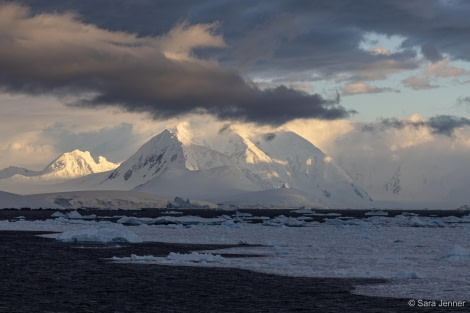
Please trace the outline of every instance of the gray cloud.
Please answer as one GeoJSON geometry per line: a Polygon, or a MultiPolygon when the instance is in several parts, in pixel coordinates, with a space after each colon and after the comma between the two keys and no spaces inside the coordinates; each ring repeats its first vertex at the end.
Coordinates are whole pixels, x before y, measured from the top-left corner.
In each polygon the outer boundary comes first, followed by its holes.
{"type": "MultiPolygon", "coordinates": [[[[380,199],[387,200],[417,202],[421,201],[431,203],[444,201],[457,202],[453,208],[468,202],[468,185],[470,181],[470,171],[468,165],[468,159],[469,149],[465,142],[467,130],[455,134],[451,137],[447,136],[428,136],[424,134],[418,134],[411,128],[404,128],[400,131],[386,132],[384,126],[374,125],[368,125],[372,130],[364,132],[361,123],[350,122],[358,126],[339,137],[328,148],[329,153],[350,175],[358,180],[363,185],[374,200],[380,199]],[[401,189],[400,193],[395,195],[385,191],[384,185],[391,181],[400,166],[400,173],[399,177],[401,189]]],[[[396,127],[404,127],[403,123],[389,120],[390,124],[396,127]]]]}
{"type": "Polygon", "coordinates": [[[106,157],[113,156],[109,161],[119,162],[125,159],[138,148],[139,141],[137,136],[132,133],[133,126],[126,123],[121,124],[111,128],[103,128],[95,131],[77,132],[73,132],[69,130],[61,123],[57,123],[53,126],[44,130],[42,136],[49,138],[53,141],[56,148],[59,152],[68,152],[77,149],[89,151],[95,157],[101,155],[106,157]]]}
{"type": "Polygon", "coordinates": [[[434,45],[430,43],[426,43],[421,46],[421,51],[424,56],[429,60],[432,62],[436,62],[442,60],[443,58],[441,54],[439,53],[434,45]]]}
{"type": "MultiPolygon", "coordinates": [[[[208,112],[222,118],[277,124],[300,117],[337,118],[346,117],[351,113],[341,106],[318,95],[299,93],[284,87],[264,91],[247,81],[247,77],[277,81],[291,80],[294,74],[309,82],[319,79],[341,77],[343,82],[367,81],[385,78],[391,74],[420,68],[422,61],[416,54],[416,46],[428,60],[437,61],[445,55],[452,59],[470,60],[470,44],[467,39],[470,28],[470,3],[459,1],[417,0],[350,1],[346,0],[316,1],[257,0],[224,2],[213,0],[154,1],[140,0],[136,1],[118,0],[110,2],[59,0],[42,1],[26,0],[9,1],[30,5],[33,13],[50,14],[68,24],[66,16],[74,20],[76,28],[96,30],[101,34],[95,41],[82,42],[83,37],[71,32],[66,38],[74,38],[67,48],[54,45],[54,37],[41,35],[45,48],[38,53],[32,47],[16,45],[15,37],[2,35],[2,46],[8,46],[9,55],[0,59],[0,82],[5,90],[17,92],[89,95],[69,104],[77,106],[118,105],[129,111],[150,112],[154,118],[166,118],[190,112],[208,112]],[[168,59],[163,48],[166,44],[160,39],[167,38],[178,21],[188,21],[188,25],[205,25],[206,41],[184,47],[174,47],[173,53],[185,54],[189,58],[183,62],[168,59]],[[360,48],[366,33],[376,33],[388,36],[400,35],[406,38],[398,52],[387,54],[375,54],[360,48]],[[284,104],[278,102],[273,95],[288,95],[284,104]],[[78,13],[77,17],[63,14],[70,11],[78,13]],[[213,21],[220,21],[217,30],[213,21]]],[[[403,82],[404,86],[416,89],[436,88],[426,78],[411,77],[403,82]]],[[[66,32],[70,30],[57,24],[57,29],[66,32]]],[[[4,26],[2,32],[13,31],[11,27],[4,26]]],[[[38,24],[31,29],[40,29],[42,25],[38,24]]],[[[27,41],[31,36],[19,36],[27,41]]]]}
{"type": "Polygon", "coordinates": [[[452,135],[455,129],[467,126],[470,126],[470,120],[466,118],[446,115],[439,115],[441,116],[436,116],[429,119],[429,126],[433,131],[435,133],[450,136],[452,135]]]}
{"type": "Polygon", "coordinates": [[[466,105],[470,105],[470,97],[460,97],[457,99],[457,103],[460,105],[464,104],[466,105]]]}
{"type": "Polygon", "coordinates": [[[201,47],[222,48],[227,46],[221,36],[217,34],[217,23],[192,25],[181,23],[165,34],[157,37],[140,37],[124,32],[112,32],[78,21],[76,16],[69,14],[46,14],[31,16],[27,9],[14,5],[0,6],[0,46],[9,48],[0,50],[0,85],[5,91],[35,94],[75,95],[79,99],[69,100],[68,105],[81,107],[118,106],[130,112],[149,112],[154,119],[163,119],[194,112],[210,113],[221,119],[247,121],[263,124],[279,125],[296,118],[307,118],[334,119],[347,117],[351,112],[340,106],[337,100],[328,100],[316,94],[312,95],[282,86],[272,89],[262,90],[255,85],[246,81],[235,71],[221,67],[215,62],[197,58],[192,51],[201,47]]]}
{"type": "Polygon", "coordinates": [[[420,128],[425,127],[430,129],[433,134],[437,134],[452,137],[454,134],[455,129],[470,126],[470,120],[466,118],[447,115],[438,115],[425,120],[416,121],[393,118],[389,118],[383,119],[377,123],[369,123],[364,125],[361,130],[364,132],[370,132],[383,131],[387,129],[404,129],[405,127],[420,128]]]}
{"type": "Polygon", "coordinates": [[[437,61],[444,53],[454,59],[470,59],[470,45],[467,39],[470,28],[470,4],[463,1],[411,0],[404,2],[400,0],[376,0],[351,1],[347,0],[315,1],[303,0],[299,1],[275,0],[267,2],[262,0],[221,2],[213,0],[175,1],[140,1],[117,0],[110,2],[59,0],[42,1],[26,0],[15,0],[32,6],[35,12],[61,12],[72,10],[80,13],[85,22],[95,24],[104,29],[127,31],[144,36],[165,34],[178,20],[187,20],[191,23],[210,23],[216,20],[222,21],[222,32],[230,49],[217,50],[201,47],[193,52],[199,56],[218,58],[223,65],[235,67],[244,64],[243,70],[245,75],[284,76],[294,72],[315,72],[325,76],[346,72],[352,74],[352,78],[368,79],[387,75],[398,71],[418,68],[420,61],[416,59],[415,47],[421,47],[421,51],[430,61],[437,61]],[[400,35],[406,38],[401,52],[388,55],[374,55],[360,49],[360,44],[368,31],[388,35],[400,35]]]}

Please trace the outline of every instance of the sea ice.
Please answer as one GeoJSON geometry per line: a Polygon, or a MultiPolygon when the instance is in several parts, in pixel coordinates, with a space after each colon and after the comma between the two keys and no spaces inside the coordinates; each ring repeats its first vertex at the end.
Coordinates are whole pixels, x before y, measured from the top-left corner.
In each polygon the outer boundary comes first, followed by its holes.
{"type": "Polygon", "coordinates": [[[228,263],[227,259],[219,255],[215,255],[211,253],[202,253],[196,252],[186,253],[170,252],[167,257],[155,257],[151,255],[144,256],[140,256],[133,254],[129,257],[116,257],[110,258],[114,261],[121,262],[148,262],[160,264],[172,264],[174,265],[192,263],[200,263],[204,264],[209,263],[228,263]]]}
{"type": "MultiPolygon", "coordinates": [[[[418,299],[470,300],[470,273],[468,269],[470,265],[470,225],[468,216],[447,218],[415,216],[408,213],[393,217],[385,216],[371,216],[365,219],[327,219],[325,223],[300,221],[305,227],[269,227],[259,223],[235,223],[235,218],[224,216],[217,219],[221,223],[199,217],[168,217],[179,224],[166,225],[134,224],[139,226],[127,226],[109,221],[57,218],[44,221],[0,221],[0,230],[34,230],[63,232],[59,235],[51,234],[46,237],[68,242],[131,242],[154,241],[172,243],[203,244],[236,244],[235,248],[193,252],[189,254],[171,254],[167,257],[137,256],[115,259],[120,262],[141,262],[178,265],[232,267],[274,274],[307,277],[324,277],[379,278],[390,279],[386,283],[378,285],[357,286],[354,292],[369,295],[418,299]],[[224,258],[219,255],[234,253],[242,255],[249,254],[258,256],[224,258]]],[[[288,218],[277,218],[272,221],[282,225],[288,218]]]]}
{"type": "Polygon", "coordinates": [[[283,215],[281,215],[271,219],[265,220],[263,221],[263,225],[268,226],[278,226],[297,227],[301,227],[305,225],[305,221],[290,217],[287,217],[283,215]]]}
{"type": "Polygon", "coordinates": [[[178,224],[186,226],[189,225],[196,225],[200,224],[213,225],[218,225],[226,221],[226,218],[204,218],[197,216],[164,216],[156,218],[146,218],[130,217],[124,216],[117,221],[118,223],[130,225],[140,225],[145,224],[149,225],[172,224],[178,224]]]}
{"type": "Polygon", "coordinates": [[[65,214],[65,217],[69,219],[95,219],[96,217],[96,215],[95,214],[89,215],[84,215],[86,216],[81,215],[78,211],[74,210],[74,211],[69,212],[65,214]]]}
{"type": "Polygon", "coordinates": [[[452,262],[464,262],[469,260],[470,258],[470,249],[465,248],[457,244],[454,244],[454,245],[446,250],[441,254],[438,257],[438,259],[445,259],[452,262]]]}
{"type": "Polygon", "coordinates": [[[65,217],[65,214],[61,213],[63,212],[58,211],[54,212],[52,215],[51,213],[51,217],[65,217]]]}
{"type": "Polygon", "coordinates": [[[62,242],[72,242],[76,243],[81,242],[108,243],[126,242],[133,243],[137,243],[142,242],[141,238],[131,231],[123,227],[111,227],[107,228],[89,228],[71,231],[66,231],[59,235],[56,239],[62,242]]]}

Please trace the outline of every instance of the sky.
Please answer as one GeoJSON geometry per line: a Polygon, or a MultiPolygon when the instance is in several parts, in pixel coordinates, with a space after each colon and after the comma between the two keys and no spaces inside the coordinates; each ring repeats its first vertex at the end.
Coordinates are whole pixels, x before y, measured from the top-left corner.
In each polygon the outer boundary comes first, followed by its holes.
{"type": "Polygon", "coordinates": [[[0,167],[17,166],[38,170],[62,153],[76,149],[89,150],[94,156],[103,155],[113,162],[123,161],[153,135],[186,120],[206,131],[216,131],[228,123],[256,131],[260,129],[288,129],[296,131],[333,157],[376,198],[398,197],[384,191],[384,186],[398,173],[404,185],[399,197],[410,199],[417,196],[437,200],[444,197],[466,198],[464,184],[470,182],[468,159],[470,148],[470,19],[470,2],[454,0],[400,0],[260,1],[252,0],[222,1],[218,0],[162,1],[138,0],[92,1],[50,0],[46,1],[17,0],[0,2],[0,167]]]}

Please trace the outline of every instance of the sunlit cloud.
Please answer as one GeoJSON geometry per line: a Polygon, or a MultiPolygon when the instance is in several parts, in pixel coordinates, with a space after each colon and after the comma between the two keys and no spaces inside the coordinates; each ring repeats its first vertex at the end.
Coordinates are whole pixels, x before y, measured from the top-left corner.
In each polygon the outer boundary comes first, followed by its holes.
{"type": "Polygon", "coordinates": [[[80,21],[71,13],[55,14],[46,13],[34,15],[25,7],[14,4],[0,5],[0,45],[9,49],[0,49],[0,66],[3,70],[0,80],[0,87],[9,92],[36,94],[54,94],[64,99],[64,95],[80,97],[69,102],[69,106],[90,108],[106,106],[118,107],[130,112],[145,112],[157,121],[195,112],[209,113],[221,119],[247,121],[263,124],[280,124],[299,117],[314,117],[326,119],[334,119],[348,117],[350,112],[338,104],[336,99],[328,100],[317,94],[312,95],[282,86],[272,89],[262,90],[253,83],[245,81],[236,71],[219,66],[217,62],[197,57],[192,53],[195,48],[222,48],[226,46],[222,36],[216,33],[217,23],[189,25],[185,22],[178,24],[166,34],[153,37],[140,37],[130,33],[106,30],[80,21]],[[79,98],[84,94],[88,96],[79,98]]]}
{"type": "Polygon", "coordinates": [[[386,55],[388,56],[393,54],[393,52],[383,47],[379,46],[376,47],[368,49],[372,54],[377,55],[386,55]]]}
{"type": "Polygon", "coordinates": [[[411,88],[415,90],[425,90],[437,88],[439,87],[438,85],[434,85],[430,82],[428,77],[426,76],[410,76],[402,81],[403,85],[406,87],[411,88]]]}
{"type": "Polygon", "coordinates": [[[441,60],[437,62],[429,64],[426,68],[425,70],[425,74],[447,78],[452,77],[457,77],[462,75],[466,73],[464,69],[452,66],[449,64],[449,60],[441,60]]]}
{"type": "Polygon", "coordinates": [[[399,90],[391,88],[382,88],[364,83],[349,83],[351,84],[346,84],[343,88],[343,93],[344,95],[365,94],[370,94],[388,92],[399,92],[399,90]]]}

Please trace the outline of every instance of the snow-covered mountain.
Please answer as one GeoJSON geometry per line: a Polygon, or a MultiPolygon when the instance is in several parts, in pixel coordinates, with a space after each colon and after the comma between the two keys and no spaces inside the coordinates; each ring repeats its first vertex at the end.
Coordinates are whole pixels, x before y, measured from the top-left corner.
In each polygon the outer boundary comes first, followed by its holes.
{"type": "Polygon", "coordinates": [[[112,170],[120,165],[108,161],[104,156],[98,156],[98,163],[94,160],[89,151],[74,150],[63,154],[58,157],[49,164],[41,171],[34,171],[23,168],[15,167],[10,167],[0,170],[0,189],[11,192],[20,193],[35,193],[62,190],[63,188],[59,185],[57,185],[75,178],[112,170]]]}
{"type": "Polygon", "coordinates": [[[188,141],[179,133],[165,130],[145,144],[133,155],[108,175],[100,185],[114,189],[135,188],[139,190],[167,195],[173,195],[184,190],[185,196],[193,196],[204,192],[198,188],[211,189],[209,193],[238,192],[270,188],[270,184],[262,184],[258,178],[250,178],[250,173],[237,166],[229,156],[208,147],[188,141]]]}
{"type": "Polygon", "coordinates": [[[105,157],[101,156],[98,157],[98,162],[95,162],[89,151],[81,151],[77,149],[73,151],[65,153],[60,156],[49,164],[42,172],[41,176],[45,178],[74,178],[88,175],[94,173],[98,173],[108,171],[113,169],[120,165],[108,161],[105,157]]]}
{"type": "Polygon", "coordinates": [[[392,177],[384,186],[384,188],[386,192],[390,192],[393,194],[397,195],[400,193],[402,186],[401,188],[400,179],[400,171],[401,167],[399,166],[392,177]]]}
{"type": "Polygon", "coordinates": [[[15,175],[7,179],[0,180],[0,188],[6,190],[1,181],[7,181],[12,187],[18,187],[11,182],[36,184],[37,188],[29,193],[95,190],[133,190],[171,198],[180,197],[219,203],[237,204],[237,202],[249,205],[296,206],[307,205],[340,208],[368,208],[372,206],[372,202],[367,193],[337,165],[335,161],[311,143],[293,132],[288,131],[260,134],[246,134],[229,129],[207,136],[200,136],[182,123],[174,130],[165,130],[148,141],[134,154],[120,165],[110,163],[102,156],[97,164],[89,153],[77,150],[63,155],[52,162],[41,172],[30,176],[23,175],[18,170],[15,175]]]}
{"type": "Polygon", "coordinates": [[[220,166],[232,165],[231,161],[227,156],[203,146],[187,143],[183,144],[176,133],[165,130],[142,146],[137,152],[124,162],[120,166],[110,173],[102,184],[113,187],[120,186],[124,186],[128,188],[133,188],[149,181],[160,175],[169,168],[190,171],[203,170],[220,166]]]}
{"type": "Polygon", "coordinates": [[[98,162],[94,160],[89,151],[81,151],[77,149],[76,150],[62,154],[45,167],[42,171],[34,171],[23,168],[15,167],[11,166],[0,171],[0,179],[6,179],[15,176],[19,177],[20,176],[31,178],[38,178],[45,180],[70,179],[87,175],[112,170],[120,165],[108,161],[105,157],[99,155],[98,162]]]}
{"type": "MultiPolygon", "coordinates": [[[[293,187],[292,191],[276,194],[287,194],[292,199],[301,199],[305,205],[305,198],[312,203],[336,207],[370,207],[371,200],[365,191],[361,188],[329,157],[309,142],[293,132],[284,131],[253,136],[243,135],[233,131],[222,132],[210,138],[199,138],[192,136],[187,129],[180,127],[173,131],[165,130],[145,144],[133,155],[114,170],[100,176],[101,180],[97,187],[101,189],[132,189],[167,196],[179,196],[219,202],[229,199],[231,203],[240,195],[254,203],[258,194],[259,203],[267,203],[271,199],[259,191],[272,190],[287,186],[293,187]]],[[[86,177],[86,184],[91,184],[91,178],[86,177]]]]}

